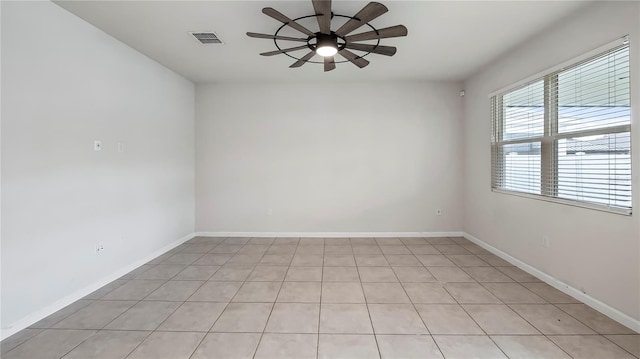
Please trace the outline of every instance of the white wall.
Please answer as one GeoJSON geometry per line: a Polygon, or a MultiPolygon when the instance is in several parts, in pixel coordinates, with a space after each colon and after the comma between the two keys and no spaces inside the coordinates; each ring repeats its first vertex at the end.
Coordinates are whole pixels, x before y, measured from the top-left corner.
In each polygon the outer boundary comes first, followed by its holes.
{"type": "Polygon", "coordinates": [[[461,114],[460,84],[451,83],[371,83],[258,84],[216,84],[196,86],[196,230],[202,232],[370,232],[461,231],[461,143],[459,138],[461,114]],[[442,216],[435,216],[436,207],[443,210],[442,216]]]}
{"type": "Polygon", "coordinates": [[[464,153],[465,231],[495,247],[554,277],[637,320],[640,319],[640,223],[638,214],[640,207],[640,144],[639,116],[636,110],[633,116],[633,206],[636,213],[631,217],[491,192],[490,187],[490,131],[489,94],[497,90],[594,49],[626,34],[631,34],[632,64],[632,92],[634,109],[640,108],[639,42],[640,2],[608,2],[590,5],[523,44],[470,79],[465,83],[466,95],[464,102],[464,153]],[[540,245],[543,234],[551,238],[551,246],[545,249],[540,245]]]}
{"type": "Polygon", "coordinates": [[[11,332],[11,325],[151,254],[155,251],[193,232],[194,220],[194,85],[50,2],[2,2],[2,318],[3,332],[11,332]],[[103,144],[102,152],[93,152],[93,141],[99,139],[103,144]],[[97,243],[104,243],[105,251],[97,256],[94,248],[97,243]],[[125,142],[125,153],[117,153],[117,142],[125,142]]]}

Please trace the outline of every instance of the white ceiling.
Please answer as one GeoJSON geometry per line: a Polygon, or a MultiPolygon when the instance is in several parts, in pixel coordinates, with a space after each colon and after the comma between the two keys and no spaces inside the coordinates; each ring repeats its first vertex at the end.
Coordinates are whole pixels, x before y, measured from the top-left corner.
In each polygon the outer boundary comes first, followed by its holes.
{"type": "MultiPolygon", "coordinates": [[[[55,1],[63,7],[137,50],[194,82],[249,81],[370,80],[462,80],[477,71],[496,57],[584,5],[586,1],[404,1],[380,0],[389,8],[389,12],[371,22],[377,28],[401,24],[408,27],[408,37],[381,40],[381,44],[398,47],[398,53],[392,57],[369,55],[371,64],[363,70],[349,63],[338,64],[336,71],[324,73],[321,64],[307,64],[294,70],[287,67],[295,61],[284,55],[265,57],[258,53],[276,49],[272,40],[250,38],[245,35],[247,31],[273,34],[282,24],[260,12],[263,7],[273,7],[291,18],[313,14],[311,0],[284,1],[79,1],[55,1]],[[214,31],[223,39],[225,45],[200,45],[188,31],[214,31]]],[[[355,15],[368,1],[333,1],[333,10],[335,14],[355,15]]],[[[304,25],[312,26],[316,23],[311,19],[304,25]]],[[[303,57],[306,51],[296,53],[303,57]]],[[[298,36],[294,30],[288,34],[298,36]]],[[[300,45],[292,42],[291,47],[300,45]]]]}

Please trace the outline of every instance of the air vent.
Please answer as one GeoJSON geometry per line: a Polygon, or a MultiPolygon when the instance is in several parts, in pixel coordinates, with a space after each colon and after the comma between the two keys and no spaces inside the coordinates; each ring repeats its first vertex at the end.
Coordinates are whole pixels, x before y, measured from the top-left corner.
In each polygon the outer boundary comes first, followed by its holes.
{"type": "Polygon", "coordinates": [[[202,44],[223,44],[222,40],[213,32],[190,32],[190,34],[202,44]]]}

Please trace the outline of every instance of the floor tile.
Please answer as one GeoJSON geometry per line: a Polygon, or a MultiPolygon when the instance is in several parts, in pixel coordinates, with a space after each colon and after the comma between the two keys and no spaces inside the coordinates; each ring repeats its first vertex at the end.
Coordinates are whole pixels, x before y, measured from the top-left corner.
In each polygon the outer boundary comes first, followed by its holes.
{"type": "Polygon", "coordinates": [[[400,238],[400,241],[405,245],[417,245],[428,244],[427,240],[424,238],[400,238]]]}
{"type": "Polygon", "coordinates": [[[366,304],[322,304],[320,316],[320,333],[359,334],[373,334],[373,331],[368,310],[366,304]]]}
{"type": "Polygon", "coordinates": [[[550,303],[558,304],[563,303],[580,303],[579,301],[572,297],[560,291],[545,283],[523,283],[522,285],[544,299],[550,303]]]}
{"type": "Polygon", "coordinates": [[[451,245],[456,244],[453,240],[447,237],[428,237],[430,238],[426,238],[426,239],[429,244],[436,245],[451,245]]]}
{"type": "Polygon", "coordinates": [[[149,301],[157,300],[166,301],[185,301],[206,282],[202,281],[177,281],[173,280],[169,281],[143,299],[149,301]]]}
{"type": "Polygon", "coordinates": [[[399,283],[363,283],[362,285],[367,303],[411,303],[403,288],[399,283]]]}
{"type": "Polygon", "coordinates": [[[441,283],[403,283],[402,285],[410,299],[414,303],[430,304],[447,303],[457,303],[454,299],[443,287],[441,283]]]}
{"type": "Polygon", "coordinates": [[[575,358],[594,359],[600,359],[604,358],[611,359],[631,359],[635,357],[630,354],[602,336],[592,335],[568,335],[566,336],[550,336],[549,339],[551,340],[570,355],[575,358]]]}
{"type": "Polygon", "coordinates": [[[239,250],[236,254],[262,254],[266,253],[266,252],[270,246],[271,245],[259,244],[251,244],[249,243],[239,250]]]}
{"type": "Polygon", "coordinates": [[[416,283],[425,282],[435,282],[436,280],[434,276],[424,267],[404,267],[392,266],[392,269],[395,273],[400,282],[405,283],[418,282],[416,283]]]}
{"type": "Polygon", "coordinates": [[[324,238],[301,238],[299,242],[299,247],[308,246],[324,246],[324,238]]]}
{"type": "Polygon", "coordinates": [[[272,311],[266,327],[265,332],[276,333],[318,333],[318,328],[320,305],[316,304],[286,303],[276,303],[272,311]]]}
{"type": "Polygon", "coordinates": [[[525,283],[538,282],[542,281],[531,275],[516,267],[495,267],[499,270],[511,278],[518,282],[525,283]]]}
{"type": "Polygon", "coordinates": [[[285,278],[285,281],[301,281],[305,282],[312,281],[321,281],[323,268],[321,267],[297,267],[291,266],[289,269],[285,278]]]}
{"type": "Polygon", "coordinates": [[[192,263],[195,265],[211,265],[220,266],[226,264],[228,261],[232,256],[231,254],[207,254],[199,258],[196,262],[192,263]]]}
{"type": "Polygon", "coordinates": [[[83,299],[91,300],[92,299],[94,300],[102,298],[103,296],[125,284],[129,281],[127,280],[115,280],[86,296],[83,299]]]}
{"type": "Polygon", "coordinates": [[[492,267],[487,266],[483,267],[474,267],[474,266],[461,268],[474,279],[479,282],[514,282],[512,279],[503,273],[492,267]]]}
{"type": "Polygon", "coordinates": [[[428,329],[432,334],[466,335],[480,335],[485,333],[482,330],[464,310],[459,304],[416,304],[416,309],[426,325],[428,329]]]}
{"type": "Polygon", "coordinates": [[[419,315],[411,304],[368,304],[368,306],[374,330],[376,334],[429,334],[419,315]]]}
{"type": "Polygon", "coordinates": [[[300,254],[298,253],[294,255],[290,266],[322,266],[324,257],[322,254],[300,254]]]}
{"type": "Polygon", "coordinates": [[[461,246],[456,244],[444,244],[442,245],[434,245],[435,248],[441,253],[446,255],[453,254],[470,254],[470,252],[465,249],[461,246]]]}
{"type": "Polygon", "coordinates": [[[286,302],[309,303],[320,303],[321,287],[321,282],[284,282],[277,297],[277,302],[286,302]]]}
{"type": "Polygon", "coordinates": [[[584,304],[556,304],[559,308],[600,334],[636,334],[635,332],[601,313],[591,308],[584,304]]]}
{"type": "Polygon", "coordinates": [[[298,254],[303,255],[318,255],[323,257],[324,255],[324,247],[321,243],[320,245],[300,245],[296,250],[295,254],[298,255],[298,254]]]}
{"type": "Polygon", "coordinates": [[[56,359],[60,358],[86,339],[95,333],[95,331],[85,330],[61,330],[47,329],[7,353],[2,355],[2,359],[56,359]]]}
{"type": "Polygon", "coordinates": [[[264,254],[262,253],[242,253],[238,252],[232,257],[227,261],[226,265],[254,265],[258,264],[261,260],[264,254]]]}
{"type": "Polygon", "coordinates": [[[79,300],[62,309],[29,326],[29,328],[52,328],[56,324],[63,319],[94,302],[90,300],[79,300]]]}
{"type": "Polygon", "coordinates": [[[187,267],[181,272],[171,279],[174,280],[200,280],[205,281],[209,279],[221,266],[211,266],[197,265],[193,265],[187,267]]]}
{"type": "Polygon", "coordinates": [[[297,245],[283,245],[273,244],[269,249],[266,253],[266,254],[271,255],[275,255],[279,254],[284,255],[293,255],[297,249],[297,245]]]}
{"type": "Polygon", "coordinates": [[[131,301],[97,301],[83,308],[59,322],[54,326],[55,328],[74,329],[100,329],[134,305],[137,302],[131,301]]]}
{"type": "Polygon", "coordinates": [[[433,340],[430,335],[376,335],[378,345],[382,359],[439,359],[443,357],[440,351],[433,340]]]}
{"type": "Polygon", "coordinates": [[[493,342],[488,336],[443,336],[439,335],[433,337],[446,359],[467,359],[471,358],[478,359],[490,359],[507,358],[497,346],[493,342]]]}
{"type": "Polygon", "coordinates": [[[374,244],[375,245],[355,245],[352,247],[353,251],[354,254],[359,255],[382,255],[382,252],[378,246],[374,244]]]}
{"type": "Polygon", "coordinates": [[[195,243],[191,244],[187,244],[184,248],[180,250],[180,253],[200,253],[204,254],[210,251],[214,248],[215,248],[216,244],[206,243],[195,243]]]}
{"type": "Polygon", "coordinates": [[[252,273],[251,273],[247,279],[247,281],[283,281],[289,267],[285,266],[256,266],[252,273]]]}
{"type": "Polygon", "coordinates": [[[36,329],[26,328],[18,332],[3,340],[0,344],[0,357],[6,353],[11,350],[35,336],[43,331],[43,329],[36,329]]]}
{"type": "Polygon", "coordinates": [[[477,254],[477,256],[483,260],[491,265],[496,267],[505,266],[513,266],[512,264],[492,254],[477,254]]]}
{"type": "Polygon", "coordinates": [[[123,359],[141,343],[150,333],[143,331],[109,331],[103,330],[90,337],[77,347],[62,358],[65,359],[123,359]]]}
{"type": "Polygon", "coordinates": [[[261,332],[263,331],[272,308],[272,304],[268,303],[230,303],[216,322],[211,330],[213,332],[261,332]]]}
{"type": "Polygon", "coordinates": [[[457,267],[444,267],[427,267],[430,273],[440,282],[452,282],[450,283],[461,282],[463,283],[468,282],[474,282],[476,281],[461,269],[457,267]]]}
{"type": "Polygon", "coordinates": [[[247,244],[252,245],[266,245],[268,246],[274,243],[275,238],[257,237],[259,238],[251,238],[247,244]]]}
{"type": "Polygon", "coordinates": [[[380,358],[375,338],[373,335],[352,335],[330,334],[319,334],[318,359],[371,359],[380,358]]]}
{"type": "Polygon", "coordinates": [[[224,244],[224,243],[217,246],[209,252],[211,253],[222,254],[234,254],[242,248],[241,244],[234,245],[236,244],[224,244]]]}
{"type": "Polygon", "coordinates": [[[208,333],[193,355],[191,359],[210,359],[214,358],[227,359],[252,359],[257,347],[261,334],[255,333],[208,333]]]}
{"type": "Polygon", "coordinates": [[[374,238],[350,238],[350,242],[352,246],[352,247],[359,246],[372,246],[377,247],[377,243],[374,238]]]}
{"type": "Polygon", "coordinates": [[[272,243],[275,245],[296,245],[298,244],[300,239],[298,238],[276,238],[274,242],[272,243]]]}
{"type": "Polygon", "coordinates": [[[380,246],[394,246],[396,245],[403,246],[403,245],[402,241],[398,238],[375,238],[376,243],[380,246]]]}
{"type": "Polygon", "coordinates": [[[358,267],[358,270],[360,277],[361,282],[376,282],[380,283],[385,282],[398,282],[396,275],[390,267],[358,267]]]}
{"type": "Polygon", "coordinates": [[[183,270],[188,265],[178,264],[159,264],[144,272],[136,276],[135,279],[161,280],[169,280],[183,270]]]}
{"type": "Polygon", "coordinates": [[[500,300],[493,295],[486,289],[479,284],[475,283],[448,283],[443,286],[459,303],[470,304],[501,304],[500,300]]]}
{"type": "Polygon", "coordinates": [[[509,306],[542,333],[546,335],[590,334],[596,333],[578,321],[554,306],[549,304],[513,304],[509,306]]]}
{"type": "Polygon", "coordinates": [[[484,266],[490,266],[489,264],[483,261],[478,257],[474,255],[455,254],[453,255],[447,255],[447,259],[448,258],[457,265],[461,267],[469,267],[473,266],[477,267],[484,266]]]}
{"type": "Polygon", "coordinates": [[[160,331],[181,331],[204,332],[209,331],[226,306],[226,303],[200,302],[185,302],[156,329],[160,331]]]}
{"type": "Polygon", "coordinates": [[[126,359],[156,359],[161,358],[184,359],[188,359],[192,354],[206,333],[180,332],[154,332],[141,343],[126,359]]]}
{"type": "Polygon", "coordinates": [[[359,282],[360,278],[356,267],[323,267],[323,281],[328,282],[359,282]]]}
{"type": "Polygon", "coordinates": [[[557,359],[570,359],[570,357],[561,349],[550,340],[543,336],[533,336],[527,335],[525,336],[491,336],[493,340],[510,359],[536,359],[540,358],[557,359]]]}
{"type": "Polygon", "coordinates": [[[261,340],[254,358],[257,359],[316,359],[317,347],[318,339],[317,334],[283,334],[265,333],[261,340]]]}
{"type": "Polygon", "coordinates": [[[246,280],[255,267],[251,266],[229,266],[225,265],[220,268],[210,279],[210,281],[242,281],[246,280]]]}
{"type": "Polygon", "coordinates": [[[607,338],[615,343],[627,351],[636,356],[640,358],[640,334],[635,334],[633,335],[606,335],[607,338]]]}
{"type": "Polygon", "coordinates": [[[447,266],[456,267],[454,263],[445,256],[440,254],[421,254],[416,256],[417,258],[424,266],[429,267],[447,266]]]}
{"type": "Polygon", "coordinates": [[[356,266],[355,260],[353,255],[345,255],[329,254],[324,255],[324,266],[356,266]]]}
{"type": "Polygon", "coordinates": [[[351,282],[337,282],[333,283],[329,282],[322,282],[322,294],[321,301],[324,303],[365,303],[365,299],[360,282],[355,283],[351,282]]]}
{"type": "Polygon", "coordinates": [[[380,254],[356,254],[355,256],[356,264],[359,266],[390,266],[386,259],[384,255],[380,254]]]}
{"type": "Polygon", "coordinates": [[[407,247],[410,251],[412,253],[415,255],[437,255],[442,254],[433,246],[428,244],[426,245],[408,245],[407,247]]]}
{"type": "Polygon", "coordinates": [[[188,265],[191,264],[201,257],[205,253],[187,253],[181,252],[176,254],[175,254],[168,258],[164,260],[161,264],[184,264],[188,265]]]}
{"type": "Polygon", "coordinates": [[[293,253],[289,253],[291,254],[265,254],[262,258],[259,263],[261,265],[282,265],[289,266],[292,261],[293,257],[293,253]]]}
{"type": "Polygon", "coordinates": [[[540,333],[506,305],[493,305],[482,304],[478,305],[464,305],[463,307],[467,312],[484,331],[490,335],[532,335],[540,333]]]}
{"type": "Polygon", "coordinates": [[[324,251],[325,255],[340,254],[340,255],[345,254],[353,254],[353,252],[352,248],[350,244],[344,245],[329,245],[325,240],[325,244],[324,251]]]}
{"type": "Polygon", "coordinates": [[[205,283],[195,292],[188,298],[188,301],[199,301],[222,302],[229,302],[241,287],[243,282],[219,282],[209,281],[205,283]]]}
{"type": "Polygon", "coordinates": [[[275,302],[282,283],[283,282],[245,282],[232,300],[234,302],[275,302]]]}
{"type": "Polygon", "coordinates": [[[540,303],[542,304],[547,303],[545,300],[518,283],[483,283],[483,286],[487,289],[494,295],[499,298],[502,302],[507,303],[537,304],[540,303]]]}
{"type": "Polygon", "coordinates": [[[415,266],[422,267],[422,263],[415,256],[411,254],[407,255],[389,255],[385,255],[385,256],[389,264],[393,266],[415,266]]]}
{"type": "Polygon", "coordinates": [[[404,254],[406,255],[411,254],[411,253],[407,247],[403,245],[380,245],[380,248],[383,254],[388,255],[400,255],[404,254]]]}
{"type": "Polygon", "coordinates": [[[463,247],[472,253],[477,254],[489,254],[491,253],[481,247],[473,243],[469,243],[467,244],[462,244],[463,247]]]}
{"type": "Polygon", "coordinates": [[[112,291],[101,298],[103,300],[141,300],[161,286],[167,281],[164,280],[132,280],[127,283],[112,291]]]}
{"type": "Polygon", "coordinates": [[[140,302],[129,309],[106,326],[105,329],[120,330],[137,330],[150,331],[154,330],[180,306],[180,302],[161,302],[150,301],[146,302],[140,302]]]}
{"type": "Polygon", "coordinates": [[[243,245],[248,243],[251,239],[250,237],[231,237],[226,239],[221,243],[224,245],[243,245]]]}

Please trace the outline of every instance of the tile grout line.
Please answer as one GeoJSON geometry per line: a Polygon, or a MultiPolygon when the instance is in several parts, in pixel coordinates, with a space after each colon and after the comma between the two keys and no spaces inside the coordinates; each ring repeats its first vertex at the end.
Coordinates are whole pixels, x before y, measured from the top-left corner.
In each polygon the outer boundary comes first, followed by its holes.
{"type": "MultiPolygon", "coordinates": [[[[374,340],[376,344],[376,348],[378,352],[378,357],[382,359],[382,356],[377,338],[375,326],[373,324],[368,301],[364,288],[360,274],[360,271],[356,261],[355,260],[355,254],[354,256],[354,261],[356,268],[356,272],[358,273],[358,277],[363,296],[365,303],[365,307],[367,308],[367,312],[372,329],[372,333],[374,340]]],[[[381,252],[383,252],[376,239],[376,245],[381,252]]]]}

